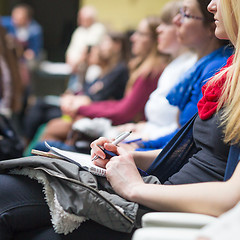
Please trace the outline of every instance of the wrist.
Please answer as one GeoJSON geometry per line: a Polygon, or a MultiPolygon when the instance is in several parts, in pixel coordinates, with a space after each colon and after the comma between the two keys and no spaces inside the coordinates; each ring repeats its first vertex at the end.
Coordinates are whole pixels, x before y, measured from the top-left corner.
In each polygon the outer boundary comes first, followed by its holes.
{"type": "Polygon", "coordinates": [[[140,183],[129,185],[129,189],[126,193],[128,200],[139,203],[141,198],[142,198],[142,195],[144,191],[143,191],[145,184],[143,181],[142,183],[140,183]]]}

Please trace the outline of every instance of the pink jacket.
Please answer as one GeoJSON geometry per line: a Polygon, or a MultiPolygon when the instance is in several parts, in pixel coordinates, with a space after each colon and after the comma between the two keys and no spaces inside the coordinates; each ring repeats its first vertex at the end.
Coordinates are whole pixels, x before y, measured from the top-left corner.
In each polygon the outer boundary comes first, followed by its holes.
{"type": "Polygon", "coordinates": [[[142,120],[145,118],[144,113],[144,107],[152,91],[156,89],[158,80],[161,74],[159,73],[154,75],[152,74],[145,77],[139,76],[132,88],[125,96],[125,97],[120,100],[108,100],[95,102],[87,106],[83,106],[78,109],[78,114],[82,116],[91,118],[102,117],[107,118],[111,120],[113,125],[117,125],[133,121],[137,116],[138,120],[142,120]]]}

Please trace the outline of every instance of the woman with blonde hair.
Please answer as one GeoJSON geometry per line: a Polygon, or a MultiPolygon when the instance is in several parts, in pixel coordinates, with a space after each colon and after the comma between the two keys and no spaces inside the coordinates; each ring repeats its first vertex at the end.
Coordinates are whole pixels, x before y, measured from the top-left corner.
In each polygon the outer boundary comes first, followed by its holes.
{"type": "MultiPolygon", "coordinates": [[[[175,186],[171,186],[156,184],[144,183],[140,175],[136,166],[146,169],[150,162],[151,157],[146,153],[140,157],[139,153],[130,154],[120,147],[113,145],[106,139],[101,138],[92,143],[93,157],[95,154],[105,160],[98,159],[95,163],[99,165],[104,164],[106,167],[106,176],[111,186],[118,195],[132,202],[134,202],[156,211],[178,211],[203,213],[217,216],[233,207],[240,199],[240,166],[239,163],[233,175],[232,172],[239,159],[240,150],[239,145],[239,135],[240,129],[238,121],[240,114],[237,107],[239,103],[239,93],[240,77],[239,73],[240,65],[239,45],[240,41],[239,35],[240,29],[240,2],[237,0],[212,0],[208,7],[209,11],[214,14],[216,26],[216,36],[222,39],[229,38],[232,42],[236,49],[235,55],[230,58],[225,68],[210,81],[203,89],[203,97],[199,103],[199,116],[195,121],[195,130],[206,134],[204,140],[207,145],[209,139],[213,142],[213,146],[206,150],[209,152],[213,151],[213,155],[217,158],[222,146],[229,145],[230,149],[230,153],[228,160],[228,165],[233,167],[226,168],[227,178],[231,177],[227,182],[215,182],[190,184],[186,184],[175,186]],[[119,155],[106,160],[104,154],[97,145],[100,144],[106,149],[114,152],[119,155]],[[214,133],[222,131],[215,126],[222,126],[224,135],[214,133]],[[232,156],[231,151],[235,151],[232,156]]],[[[16,235],[21,235],[25,230],[25,240],[28,233],[33,235],[32,239],[37,236],[44,236],[53,239],[73,239],[81,237],[84,239],[96,239],[96,231],[97,233],[97,239],[130,239],[128,234],[123,235],[119,232],[113,231],[88,221],[71,234],[64,236],[58,235],[47,229],[40,228],[50,224],[46,212],[48,212],[47,206],[41,200],[42,196],[41,189],[37,183],[25,177],[2,174],[0,176],[1,183],[0,188],[1,195],[0,202],[1,209],[0,216],[0,236],[4,239],[17,239],[16,235]],[[27,218],[27,225],[22,221],[27,218]],[[30,230],[35,230],[35,236],[30,230]],[[22,204],[18,204],[23,200],[22,204]]],[[[1,163],[1,167],[4,169],[13,167],[13,161],[6,161],[1,163]]],[[[19,158],[15,164],[19,167],[19,158]]],[[[209,160],[206,155],[206,160],[209,160]]]]}
{"type": "MultiPolygon", "coordinates": [[[[225,176],[226,182],[214,182],[190,184],[186,184],[175,186],[167,186],[143,183],[135,165],[134,160],[138,166],[146,170],[146,165],[149,165],[147,154],[137,159],[137,153],[133,153],[134,159],[126,152],[122,148],[117,148],[104,139],[96,140],[92,145],[94,153],[105,159],[104,153],[96,146],[99,144],[103,145],[106,149],[117,152],[119,156],[113,158],[106,164],[105,160],[108,180],[118,194],[132,201],[137,202],[158,211],[177,211],[199,213],[207,214],[217,216],[234,207],[240,200],[240,165],[238,164],[240,153],[239,143],[240,141],[240,110],[239,106],[240,98],[240,34],[240,2],[237,0],[212,0],[207,8],[214,15],[216,26],[215,35],[221,39],[230,39],[235,48],[235,54],[229,58],[227,65],[203,87],[203,97],[198,104],[199,115],[198,120],[202,122],[202,131],[205,131],[205,124],[219,114],[219,121],[218,125],[222,127],[224,135],[223,138],[224,145],[231,145],[225,176]]],[[[213,140],[212,136],[208,131],[208,136],[213,140]]],[[[102,164],[102,161],[97,164],[102,164]]],[[[205,140],[207,144],[207,138],[205,140]]]]}

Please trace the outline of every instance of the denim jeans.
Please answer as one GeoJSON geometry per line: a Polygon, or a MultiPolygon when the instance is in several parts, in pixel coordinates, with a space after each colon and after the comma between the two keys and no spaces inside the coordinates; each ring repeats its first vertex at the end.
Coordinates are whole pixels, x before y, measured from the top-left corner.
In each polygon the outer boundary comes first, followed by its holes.
{"type": "Polygon", "coordinates": [[[109,239],[124,240],[131,239],[132,234],[122,233],[109,229],[90,220],[82,223],[80,227],[68,235],[63,235],[55,233],[51,224],[49,210],[48,206],[44,199],[44,195],[42,191],[42,185],[36,181],[24,176],[0,174],[0,195],[1,193],[0,202],[0,240],[51,240],[94,240],[105,240],[109,239]]]}

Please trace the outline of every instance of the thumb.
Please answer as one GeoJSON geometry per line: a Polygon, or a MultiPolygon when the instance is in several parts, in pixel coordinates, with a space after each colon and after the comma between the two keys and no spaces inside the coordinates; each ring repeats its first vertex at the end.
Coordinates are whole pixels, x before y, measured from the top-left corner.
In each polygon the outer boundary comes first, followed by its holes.
{"type": "Polygon", "coordinates": [[[117,147],[117,151],[118,155],[125,155],[129,153],[127,150],[121,147],[117,147]]]}

